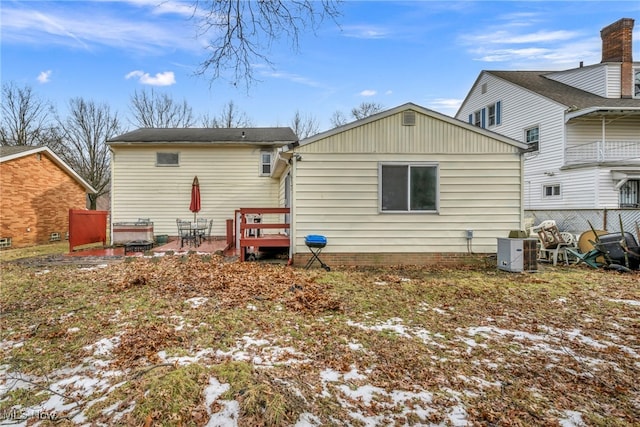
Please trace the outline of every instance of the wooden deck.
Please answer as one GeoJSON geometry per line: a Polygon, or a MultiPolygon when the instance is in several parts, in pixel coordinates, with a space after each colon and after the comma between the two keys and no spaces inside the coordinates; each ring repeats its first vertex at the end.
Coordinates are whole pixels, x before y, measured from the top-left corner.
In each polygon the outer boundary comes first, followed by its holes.
{"type": "Polygon", "coordinates": [[[257,251],[260,248],[286,248],[290,247],[290,236],[283,233],[262,233],[263,230],[288,230],[291,224],[283,223],[260,223],[247,222],[247,215],[282,215],[291,213],[289,208],[240,208],[236,213],[236,218],[239,218],[239,229],[240,235],[239,242],[240,260],[245,261],[246,252],[248,248],[256,248],[257,251]]]}

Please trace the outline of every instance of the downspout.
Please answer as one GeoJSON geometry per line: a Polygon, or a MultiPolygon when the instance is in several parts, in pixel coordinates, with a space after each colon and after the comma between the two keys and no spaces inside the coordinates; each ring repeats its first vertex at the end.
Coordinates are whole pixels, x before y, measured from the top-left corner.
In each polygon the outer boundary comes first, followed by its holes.
{"type": "Polygon", "coordinates": [[[113,246],[113,227],[114,197],[114,184],[115,168],[114,166],[116,157],[113,148],[109,146],[110,158],[110,188],[109,199],[110,197],[109,206],[110,208],[108,217],[109,219],[109,242],[110,246],[113,246]]]}
{"type": "Polygon", "coordinates": [[[291,158],[292,162],[290,176],[290,199],[289,204],[290,214],[289,218],[290,224],[290,262],[293,262],[296,253],[295,248],[296,244],[297,226],[297,222],[295,213],[296,199],[296,183],[297,171],[298,153],[293,150],[293,155],[291,158]]]}

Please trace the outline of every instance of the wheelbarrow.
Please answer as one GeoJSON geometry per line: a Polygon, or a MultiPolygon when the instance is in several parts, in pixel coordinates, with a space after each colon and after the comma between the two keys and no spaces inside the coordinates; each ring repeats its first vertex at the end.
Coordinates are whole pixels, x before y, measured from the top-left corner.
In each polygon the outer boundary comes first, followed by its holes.
{"type": "MultiPolygon", "coordinates": [[[[578,260],[578,263],[583,262],[594,268],[602,266],[620,271],[630,271],[640,269],[640,248],[633,234],[624,231],[622,225],[622,220],[620,226],[621,232],[602,234],[596,231],[589,222],[595,240],[589,240],[594,248],[584,253],[569,248],[565,249],[578,260]],[[604,259],[604,263],[598,261],[604,259]]],[[[638,226],[636,223],[636,231],[638,231],[638,226]]]]}

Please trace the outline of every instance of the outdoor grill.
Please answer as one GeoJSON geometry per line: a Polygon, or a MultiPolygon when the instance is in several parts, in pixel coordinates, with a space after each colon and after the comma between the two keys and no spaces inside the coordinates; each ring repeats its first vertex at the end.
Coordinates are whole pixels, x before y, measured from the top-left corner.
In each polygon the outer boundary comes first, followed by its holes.
{"type": "Polygon", "coordinates": [[[327,243],[326,237],[321,235],[307,235],[305,238],[305,244],[309,249],[312,255],[305,266],[306,269],[309,269],[313,264],[316,260],[326,271],[330,271],[330,267],[325,264],[319,257],[320,254],[327,243]]]}

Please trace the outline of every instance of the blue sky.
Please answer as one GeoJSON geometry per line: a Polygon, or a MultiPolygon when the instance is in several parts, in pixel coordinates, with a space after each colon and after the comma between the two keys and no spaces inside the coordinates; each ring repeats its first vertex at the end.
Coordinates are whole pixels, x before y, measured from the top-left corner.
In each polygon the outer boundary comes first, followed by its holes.
{"type": "Polygon", "coordinates": [[[344,1],[338,23],[327,22],[316,32],[302,36],[298,52],[292,51],[287,43],[276,45],[267,54],[274,64],[253,63],[258,82],[249,88],[233,86],[223,80],[213,82],[193,74],[205,57],[205,40],[196,38],[189,1],[158,0],[94,1],[23,1],[1,0],[1,80],[31,86],[38,96],[53,103],[63,114],[70,98],[79,97],[107,104],[118,113],[128,128],[133,128],[128,119],[130,98],[136,90],[151,90],[169,95],[176,101],[186,100],[196,115],[216,116],[230,100],[248,116],[255,126],[288,126],[296,111],[316,118],[322,131],[330,128],[330,118],[335,111],[348,112],[363,102],[375,102],[389,109],[409,101],[449,115],[454,114],[481,70],[560,70],[598,63],[601,59],[600,29],[622,18],[635,18],[633,60],[640,61],[640,1],[467,1],[344,1]]]}

